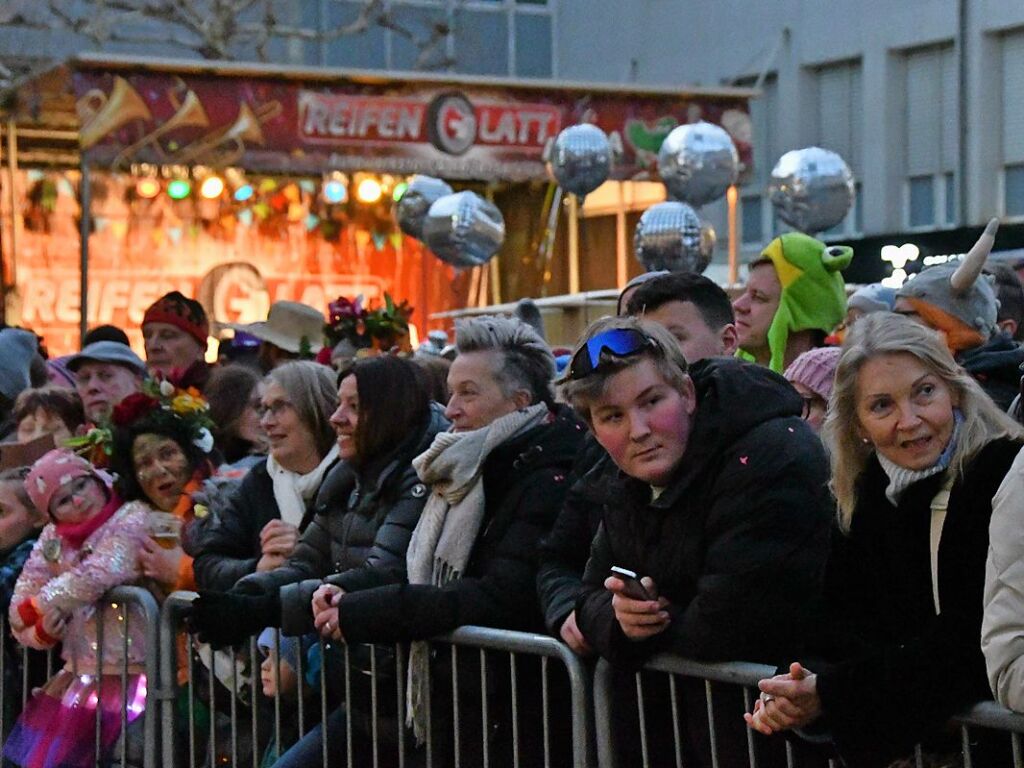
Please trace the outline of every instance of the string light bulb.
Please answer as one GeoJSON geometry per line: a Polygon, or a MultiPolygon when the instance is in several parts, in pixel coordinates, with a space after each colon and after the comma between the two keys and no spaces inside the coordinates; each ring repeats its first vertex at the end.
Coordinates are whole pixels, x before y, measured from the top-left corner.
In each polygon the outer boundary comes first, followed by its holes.
{"type": "Polygon", "coordinates": [[[378,202],[381,198],[383,194],[383,190],[379,181],[374,178],[365,178],[358,183],[356,196],[359,201],[366,204],[372,204],[378,202]]]}

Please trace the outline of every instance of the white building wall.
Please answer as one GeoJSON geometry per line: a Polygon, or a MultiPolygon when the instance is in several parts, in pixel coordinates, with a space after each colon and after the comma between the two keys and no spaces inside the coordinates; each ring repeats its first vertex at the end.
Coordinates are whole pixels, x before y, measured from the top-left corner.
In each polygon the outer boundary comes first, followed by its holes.
{"type": "MultiPolygon", "coordinates": [[[[774,114],[755,118],[755,126],[771,130],[774,135],[755,135],[755,144],[771,148],[772,162],[784,151],[832,139],[844,114],[855,123],[845,141],[860,184],[862,235],[874,235],[905,230],[909,220],[909,183],[911,163],[935,176],[935,222],[924,229],[980,224],[993,215],[1024,217],[1024,135],[1024,61],[1024,3],[1016,0],[719,0],[708,4],[682,0],[558,0],[555,67],[562,78],[680,86],[749,83],[764,74],[772,84],[769,104],[774,114]],[[855,101],[836,105],[828,123],[822,122],[821,75],[842,64],[857,65],[855,101]],[[961,2],[966,5],[966,144],[960,149],[959,52],[961,2]],[[938,80],[908,93],[908,80],[920,79],[921,50],[930,48],[949,57],[938,65],[938,80]],[[939,125],[915,135],[907,121],[921,118],[919,106],[938,115],[939,125]],[[945,200],[948,181],[944,174],[953,174],[954,218],[946,222],[945,200]],[[966,174],[966,207],[960,209],[960,174],[966,174]]],[[[740,191],[744,201],[758,201],[769,169],[758,168],[751,185],[740,191]]],[[[774,232],[769,212],[761,218],[764,239],[774,232]]],[[[856,234],[856,228],[846,221],[844,235],[856,234]]],[[[843,89],[830,81],[835,99],[843,89]]],[[[759,244],[748,241],[743,250],[755,250],[759,244]]]]}

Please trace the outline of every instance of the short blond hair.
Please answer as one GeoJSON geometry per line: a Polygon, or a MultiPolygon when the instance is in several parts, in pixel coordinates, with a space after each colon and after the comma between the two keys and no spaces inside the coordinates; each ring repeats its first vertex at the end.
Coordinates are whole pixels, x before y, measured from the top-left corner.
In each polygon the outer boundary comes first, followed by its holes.
{"type": "Polygon", "coordinates": [[[596,370],[582,378],[573,380],[567,376],[560,381],[560,395],[588,425],[592,424],[590,413],[592,403],[604,395],[610,378],[616,374],[645,360],[651,360],[664,380],[677,391],[684,392],[688,378],[688,364],[676,341],[662,325],[652,322],[645,322],[635,317],[608,317],[596,321],[587,328],[573,353],[573,358],[593,338],[599,334],[611,330],[633,330],[644,334],[655,342],[655,346],[625,357],[611,356],[596,370]]]}

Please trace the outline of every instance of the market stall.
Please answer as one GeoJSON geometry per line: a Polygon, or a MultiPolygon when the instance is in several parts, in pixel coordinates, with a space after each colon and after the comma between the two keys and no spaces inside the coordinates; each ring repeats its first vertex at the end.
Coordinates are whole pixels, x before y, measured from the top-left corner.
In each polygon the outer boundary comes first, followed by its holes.
{"type": "MultiPolygon", "coordinates": [[[[731,136],[742,163],[749,167],[752,141],[746,89],[671,91],[574,84],[160,60],[83,56],[35,76],[2,95],[2,248],[5,319],[37,329],[56,353],[73,350],[86,327],[110,322],[136,334],[143,308],[168,289],[199,297],[217,326],[262,319],[271,301],[290,298],[323,308],[338,295],[364,295],[371,303],[387,292],[414,305],[413,323],[422,336],[436,314],[467,306],[616,286],[641,269],[623,246],[628,204],[607,213],[615,236],[580,239],[575,224],[578,200],[559,205],[545,168],[544,149],[567,126],[592,122],[608,136],[617,150],[611,180],[629,183],[650,178],[663,138],[677,125],[703,120],[722,126],[731,136]],[[429,174],[496,204],[504,217],[505,237],[497,257],[482,266],[457,269],[398,228],[393,209],[414,174],[429,174]]],[[[587,221],[590,231],[602,234],[602,221],[587,221]]]]}

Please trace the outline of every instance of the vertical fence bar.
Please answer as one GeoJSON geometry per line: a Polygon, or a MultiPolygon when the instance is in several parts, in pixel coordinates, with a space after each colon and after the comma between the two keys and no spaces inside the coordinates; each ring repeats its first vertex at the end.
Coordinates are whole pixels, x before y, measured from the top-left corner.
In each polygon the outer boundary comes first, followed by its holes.
{"type": "Polygon", "coordinates": [[[326,656],[327,648],[322,635],[317,640],[320,651],[320,695],[321,717],[321,748],[323,768],[329,768],[328,733],[328,724],[329,716],[327,698],[327,660],[326,656]]]}
{"type": "Polygon", "coordinates": [[[973,764],[971,750],[970,740],[968,727],[966,725],[962,725],[960,729],[961,733],[961,740],[962,744],[964,768],[972,768],[973,764]]]}
{"type": "MultiPolygon", "coordinates": [[[[22,646],[22,679],[21,702],[21,709],[23,710],[27,702],[29,685],[29,650],[26,646],[22,646]]],[[[78,677],[77,662],[77,658],[73,655],[72,660],[73,671],[72,672],[74,676],[78,677]]]]}
{"type": "MultiPolygon", "coordinates": [[[[127,715],[128,705],[128,673],[129,647],[129,634],[130,628],[129,609],[130,603],[121,603],[123,609],[118,619],[123,622],[122,644],[121,687],[121,768],[126,768],[127,763],[128,727],[127,715]]],[[[115,608],[120,604],[114,603],[115,608]]]]}
{"type": "Polygon", "coordinates": [[[210,653],[210,669],[208,690],[209,696],[209,753],[211,766],[218,766],[216,746],[216,679],[217,653],[211,646],[210,653]]]}
{"type": "Polygon", "coordinates": [[[279,760],[281,753],[281,707],[280,644],[280,629],[275,628],[273,632],[273,653],[272,668],[275,685],[274,708],[274,716],[275,720],[274,725],[275,757],[279,760]]]}
{"type": "Polygon", "coordinates": [[[1022,762],[1021,738],[1019,733],[1011,733],[1011,745],[1014,768],[1021,768],[1022,762]]]}
{"type": "Polygon", "coordinates": [[[398,762],[399,768],[404,768],[405,762],[405,679],[404,646],[400,643],[396,643],[395,651],[396,655],[397,707],[398,747],[398,762]]]}
{"type": "Polygon", "coordinates": [[[510,664],[511,686],[512,710],[513,757],[513,764],[514,768],[519,768],[520,764],[519,719],[518,710],[518,682],[516,656],[515,651],[510,654],[510,664]]]}
{"type": "Polygon", "coordinates": [[[916,768],[924,768],[923,753],[921,743],[917,743],[914,748],[914,754],[915,764],[916,768]]]}
{"type": "Polygon", "coordinates": [[[426,732],[426,764],[427,768],[433,768],[433,734],[432,703],[432,679],[433,665],[428,662],[427,667],[427,677],[425,686],[427,727],[426,732]]]}
{"type": "Polygon", "coordinates": [[[676,768],[682,768],[681,738],[679,720],[676,678],[674,674],[669,673],[669,690],[671,702],[671,709],[673,736],[676,764],[676,768]]]}
{"type": "MultiPolygon", "coordinates": [[[[745,728],[748,747],[748,760],[750,768],[756,768],[756,754],[753,728],[745,728]]],[[[744,708],[745,712],[753,712],[753,700],[750,687],[743,686],[744,708]]]]}
{"type": "Polygon", "coordinates": [[[547,674],[548,666],[548,657],[542,657],[541,662],[541,678],[543,730],[543,744],[544,764],[545,768],[550,768],[550,740],[549,717],[550,713],[549,702],[549,694],[547,674]]]}
{"type": "Polygon", "coordinates": [[[719,768],[719,761],[716,729],[715,722],[713,702],[713,693],[711,681],[705,679],[705,691],[707,707],[708,725],[709,725],[712,768],[719,768]]]}
{"type": "Polygon", "coordinates": [[[96,666],[94,672],[94,682],[96,686],[96,704],[94,757],[97,768],[102,765],[102,745],[101,741],[102,727],[103,688],[104,636],[104,618],[106,602],[104,597],[98,603],[98,609],[95,615],[96,619],[96,666]]]}
{"type": "Polygon", "coordinates": [[[638,711],[638,720],[640,732],[642,764],[645,768],[649,768],[650,763],[649,760],[648,743],[646,725],[646,716],[644,704],[643,687],[640,671],[635,674],[635,682],[636,696],[638,711]]]}
{"type": "MultiPolygon", "coordinates": [[[[237,707],[239,690],[238,687],[238,660],[233,647],[229,651],[231,662],[231,698],[230,707],[231,729],[231,742],[232,768],[238,768],[238,718],[237,707]]],[[[255,743],[252,749],[256,749],[255,743]]]]}
{"type": "Polygon", "coordinates": [[[346,765],[350,767],[353,765],[353,743],[352,720],[352,708],[350,704],[352,700],[351,679],[351,669],[350,648],[346,642],[344,645],[344,675],[345,697],[346,741],[346,751],[347,761],[346,765]]]}
{"type": "Polygon", "coordinates": [[[195,689],[194,666],[191,644],[191,636],[186,635],[187,678],[188,700],[187,704],[189,721],[188,725],[189,759],[190,768],[196,768],[197,757],[196,752],[196,723],[195,700],[196,693],[195,689]]]}
{"type": "Polygon", "coordinates": [[[786,764],[788,768],[793,768],[794,764],[794,753],[793,749],[792,744],[788,739],[785,744],[786,764]]]}
{"type": "Polygon", "coordinates": [[[252,768],[260,768],[261,760],[260,752],[256,747],[259,743],[258,702],[262,693],[261,675],[257,675],[261,665],[257,663],[259,654],[257,646],[257,638],[254,636],[249,639],[248,647],[252,680],[251,731],[251,739],[254,746],[252,750],[252,768]]]}
{"type": "Polygon", "coordinates": [[[479,651],[480,657],[481,681],[481,705],[483,768],[489,768],[490,756],[489,735],[489,705],[487,691],[487,652],[482,647],[479,651]]]}
{"type": "MultiPolygon", "coordinates": [[[[0,639],[0,742],[6,742],[7,734],[7,729],[6,714],[8,703],[11,701],[10,692],[7,688],[7,677],[6,660],[7,658],[6,647],[0,639]]],[[[0,638],[8,638],[8,633],[6,615],[0,615],[0,638]]]]}
{"type": "Polygon", "coordinates": [[[302,637],[298,635],[295,639],[296,647],[296,661],[297,693],[298,699],[297,704],[298,736],[300,740],[305,734],[305,714],[304,707],[305,691],[304,654],[302,648],[302,637]]]}
{"type": "Polygon", "coordinates": [[[461,743],[460,734],[461,728],[459,707],[458,684],[458,669],[457,648],[454,644],[450,646],[451,666],[452,697],[453,733],[453,750],[454,764],[455,768],[460,768],[461,764],[461,743]]]}
{"type": "Polygon", "coordinates": [[[378,700],[376,650],[376,645],[370,645],[371,661],[371,701],[372,717],[371,724],[372,746],[372,758],[374,768],[378,768],[379,764],[378,741],[378,735],[379,731],[377,718],[378,700]]]}

